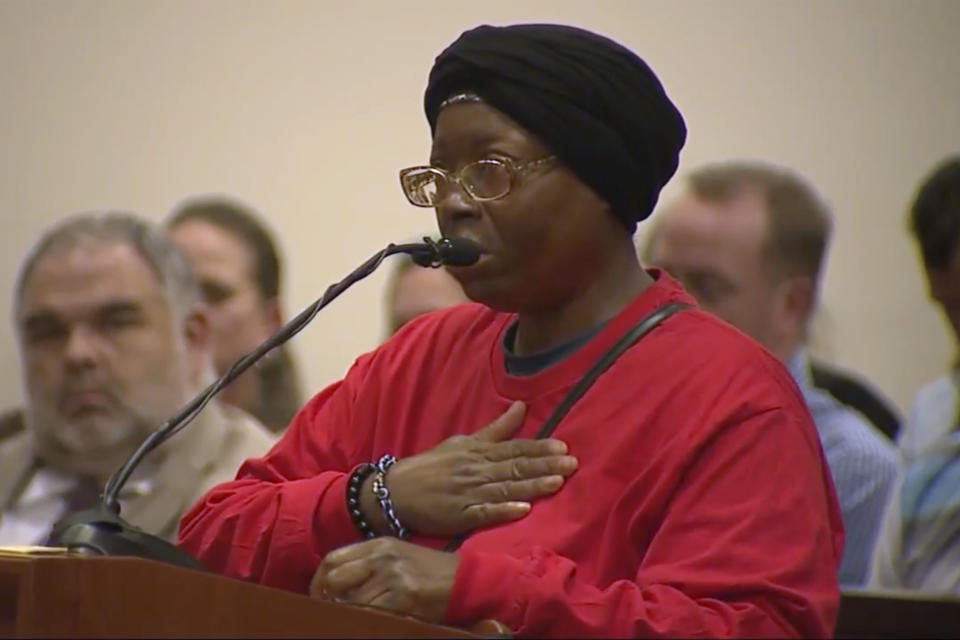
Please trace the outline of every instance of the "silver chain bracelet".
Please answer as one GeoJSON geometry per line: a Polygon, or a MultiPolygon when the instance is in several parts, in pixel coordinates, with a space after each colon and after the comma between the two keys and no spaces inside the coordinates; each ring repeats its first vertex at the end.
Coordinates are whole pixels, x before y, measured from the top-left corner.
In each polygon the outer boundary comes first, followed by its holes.
{"type": "Polygon", "coordinates": [[[383,514],[394,536],[400,539],[406,539],[410,537],[410,533],[402,524],[397,516],[391,499],[389,490],[386,485],[386,473],[396,462],[396,457],[388,454],[381,457],[375,465],[377,469],[372,482],[372,491],[380,506],[383,514]]]}

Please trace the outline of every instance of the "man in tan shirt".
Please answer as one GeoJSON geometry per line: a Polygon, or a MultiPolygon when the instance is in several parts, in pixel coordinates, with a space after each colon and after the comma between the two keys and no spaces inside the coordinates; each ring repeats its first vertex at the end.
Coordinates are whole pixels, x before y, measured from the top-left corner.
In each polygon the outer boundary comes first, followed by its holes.
{"type": "MultiPolygon", "coordinates": [[[[25,256],[16,282],[13,305],[25,403],[20,427],[15,413],[0,440],[0,544],[43,543],[56,521],[69,512],[91,506],[106,480],[147,436],[212,380],[208,327],[195,279],[185,259],[164,232],[127,213],[89,213],[70,217],[48,230],[25,256]]],[[[180,515],[210,486],[231,478],[244,459],[266,453],[273,438],[249,415],[213,402],[186,430],[149,456],[120,495],[123,517],[133,524],[168,539],[174,537],[180,515]]]]}

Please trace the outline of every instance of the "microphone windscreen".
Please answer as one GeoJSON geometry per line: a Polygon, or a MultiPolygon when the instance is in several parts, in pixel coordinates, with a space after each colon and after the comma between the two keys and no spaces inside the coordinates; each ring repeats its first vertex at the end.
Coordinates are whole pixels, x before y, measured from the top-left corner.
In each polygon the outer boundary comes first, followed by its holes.
{"type": "Polygon", "coordinates": [[[441,260],[445,265],[454,266],[468,266],[473,264],[478,261],[481,254],[481,247],[476,243],[468,239],[453,237],[443,237],[436,245],[439,252],[441,260]]]}

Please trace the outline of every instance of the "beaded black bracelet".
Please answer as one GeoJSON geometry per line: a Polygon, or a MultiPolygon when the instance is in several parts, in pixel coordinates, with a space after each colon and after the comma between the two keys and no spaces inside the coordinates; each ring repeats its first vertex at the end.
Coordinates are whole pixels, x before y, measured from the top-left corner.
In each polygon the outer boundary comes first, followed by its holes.
{"type": "Polygon", "coordinates": [[[360,505],[360,490],[367,477],[374,473],[380,473],[378,468],[375,464],[366,463],[356,468],[349,477],[346,490],[346,502],[348,511],[355,527],[366,539],[376,537],[376,533],[371,525],[364,517],[360,505]]]}
{"type": "Polygon", "coordinates": [[[387,472],[392,465],[396,463],[396,458],[388,454],[380,458],[376,465],[377,469],[372,485],[372,490],[379,503],[384,516],[394,536],[401,539],[409,538],[409,532],[402,524],[397,516],[385,481],[387,472]]]}

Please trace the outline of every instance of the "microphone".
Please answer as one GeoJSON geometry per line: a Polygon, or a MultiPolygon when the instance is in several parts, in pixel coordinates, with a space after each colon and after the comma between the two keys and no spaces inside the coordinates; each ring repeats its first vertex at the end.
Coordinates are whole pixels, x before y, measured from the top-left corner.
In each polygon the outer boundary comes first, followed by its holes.
{"type": "Polygon", "coordinates": [[[445,237],[436,242],[424,237],[424,245],[428,248],[424,250],[413,250],[409,251],[414,262],[423,267],[438,267],[442,265],[457,266],[468,266],[477,262],[481,253],[481,248],[476,242],[463,238],[453,238],[445,237]]]}
{"type": "Polygon", "coordinates": [[[372,256],[342,280],[329,286],[323,295],[255,349],[241,358],[225,373],[184,406],[180,411],[147,437],[138,448],[108,480],[98,502],[93,508],[67,516],[54,525],[50,538],[50,545],[66,547],[75,552],[88,554],[137,556],[200,570],[205,569],[195,558],[166,540],[148,533],[124,521],[120,516],[119,493],[141,461],[151,452],[185,428],[219,392],[269,352],[289,340],[309,324],[320,311],[353,284],[374,272],[387,257],[401,253],[409,254],[418,265],[435,268],[445,265],[466,266],[477,262],[482,250],[475,242],[461,238],[442,238],[436,241],[424,236],[424,242],[397,245],[392,243],[372,256]]]}

